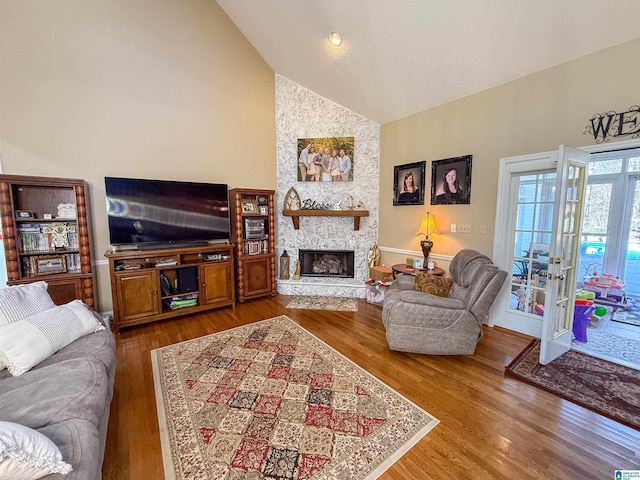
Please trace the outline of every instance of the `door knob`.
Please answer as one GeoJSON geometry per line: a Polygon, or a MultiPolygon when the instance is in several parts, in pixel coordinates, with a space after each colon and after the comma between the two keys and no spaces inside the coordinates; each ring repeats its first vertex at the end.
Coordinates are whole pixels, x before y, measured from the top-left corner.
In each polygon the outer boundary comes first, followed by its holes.
{"type": "Polygon", "coordinates": [[[554,275],[553,274],[553,278],[561,280],[564,280],[565,278],[564,274],[556,275],[558,274],[554,275]]]}

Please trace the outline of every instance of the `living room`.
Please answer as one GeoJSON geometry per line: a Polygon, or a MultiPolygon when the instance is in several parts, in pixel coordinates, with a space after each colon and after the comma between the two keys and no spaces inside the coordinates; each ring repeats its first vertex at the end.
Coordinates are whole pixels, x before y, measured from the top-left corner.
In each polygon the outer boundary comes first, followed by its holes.
{"type": "MultiPolygon", "coordinates": [[[[295,170],[295,139],[303,137],[353,135],[360,155],[353,160],[362,177],[354,182],[356,200],[363,200],[371,216],[362,220],[360,237],[352,228],[328,247],[338,246],[341,237],[358,246],[361,266],[373,241],[380,245],[382,263],[392,265],[419,254],[421,236],[415,235],[421,216],[429,209],[445,233],[434,238],[433,260],[446,270],[454,254],[466,247],[493,254],[500,158],[557,150],[558,145],[589,146],[597,142],[583,132],[594,113],[626,110],[639,102],[632,82],[616,81],[640,77],[640,39],[635,38],[467,96],[390,121],[374,121],[294,81],[269,66],[216,1],[45,1],[27,0],[0,3],[0,99],[0,156],[3,173],[84,179],[89,184],[97,311],[113,312],[109,265],[103,254],[110,250],[104,177],[125,177],[224,183],[234,187],[276,190],[278,223],[277,252],[297,247],[291,219],[281,216],[285,191],[294,186],[303,197],[346,202],[347,192],[301,185],[285,175],[295,170]],[[394,165],[473,154],[472,201],[469,205],[392,206],[394,165]],[[311,114],[322,101],[332,109],[330,130],[323,118],[311,114]],[[471,224],[471,233],[450,233],[450,224],[471,224]]],[[[586,453],[589,447],[602,453],[613,434],[625,438],[607,453],[606,468],[638,467],[622,460],[640,445],[639,433],[561,401],[545,399],[534,407],[546,425],[544,433],[533,437],[546,448],[563,450],[569,466],[547,471],[544,451],[532,460],[521,442],[515,450],[523,461],[508,456],[514,433],[505,434],[510,420],[519,424],[518,435],[534,434],[536,420],[518,412],[518,420],[501,419],[500,412],[528,408],[517,395],[531,399],[540,394],[514,382],[501,387],[512,395],[505,406],[491,400],[493,384],[483,385],[483,364],[498,370],[528,342],[514,333],[502,337],[488,328],[476,359],[422,359],[417,355],[392,355],[384,342],[379,308],[361,302],[362,318],[357,324],[348,313],[292,313],[280,296],[196,316],[123,331],[117,338],[118,369],[105,465],[105,478],[162,478],[149,349],[280,314],[288,315],[363,366],[374,361],[372,372],[390,384],[396,372],[401,372],[394,386],[408,396],[413,383],[420,385],[411,398],[443,421],[456,422],[454,403],[458,395],[474,398],[470,408],[492,410],[487,423],[465,415],[473,428],[474,447],[465,447],[465,427],[434,430],[422,443],[436,443],[418,451],[439,466],[431,475],[418,453],[388,472],[388,478],[407,478],[415,471],[427,478],[442,478],[448,470],[473,478],[473,469],[480,468],[478,478],[507,476],[508,468],[498,466],[498,458],[524,478],[565,474],[582,462],[602,470],[586,453]],[[573,441],[589,421],[594,421],[594,439],[583,445],[578,459],[553,428],[570,429],[573,441]],[[443,376],[465,375],[465,366],[473,373],[463,384],[444,384],[443,376]],[[564,407],[580,417],[574,423],[557,412],[564,407]],[[443,399],[430,399],[431,390],[444,388],[443,399]],[[412,370],[430,372],[435,378],[423,378],[412,370]],[[359,332],[363,335],[350,345],[347,339],[359,332]],[[486,454],[493,459],[485,464],[479,458],[486,454]],[[366,338],[383,338],[370,345],[366,338]]]]}

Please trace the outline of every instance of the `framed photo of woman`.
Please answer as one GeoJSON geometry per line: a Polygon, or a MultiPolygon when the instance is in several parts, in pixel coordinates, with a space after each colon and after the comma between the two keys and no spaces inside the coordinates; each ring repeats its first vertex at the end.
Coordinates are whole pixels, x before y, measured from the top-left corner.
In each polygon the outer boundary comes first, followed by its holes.
{"type": "Polygon", "coordinates": [[[426,161],[394,166],[394,191],[393,206],[412,205],[424,205],[425,171],[426,161]]]}
{"type": "Polygon", "coordinates": [[[470,204],[471,177],[472,155],[456,157],[436,161],[432,161],[431,205],[470,204]]]}

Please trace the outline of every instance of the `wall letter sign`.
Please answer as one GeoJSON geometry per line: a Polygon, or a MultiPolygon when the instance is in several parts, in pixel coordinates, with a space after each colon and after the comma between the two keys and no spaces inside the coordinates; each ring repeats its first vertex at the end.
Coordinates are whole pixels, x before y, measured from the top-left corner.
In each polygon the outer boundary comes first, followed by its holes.
{"type": "Polygon", "coordinates": [[[640,138],[640,106],[635,105],[630,107],[628,111],[620,113],[613,111],[600,114],[594,114],[589,121],[585,128],[584,134],[592,134],[597,144],[609,141],[610,137],[631,136],[631,138],[640,138]]]}

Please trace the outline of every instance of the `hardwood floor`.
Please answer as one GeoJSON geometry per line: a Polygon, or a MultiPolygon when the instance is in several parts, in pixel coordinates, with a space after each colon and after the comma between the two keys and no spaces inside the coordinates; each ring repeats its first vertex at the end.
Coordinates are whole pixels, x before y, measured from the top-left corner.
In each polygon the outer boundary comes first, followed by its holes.
{"type": "Polygon", "coordinates": [[[117,337],[117,373],[103,471],[105,480],[126,480],[163,479],[163,469],[150,357],[153,349],[266,318],[284,314],[439,419],[440,423],[379,478],[386,479],[524,479],[613,478],[615,469],[640,469],[640,432],[622,425],[546,392],[504,375],[504,368],[531,340],[527,337],[504,330],[485,328],[485,334],[473,356],[431,356],[393,352],[389,350],[381,320],[381,308],[359,300],[359,312],[335,312],[285,309],[290,297],[277,296],[248,302],[236,306],[123,330],[117,337]]]}

